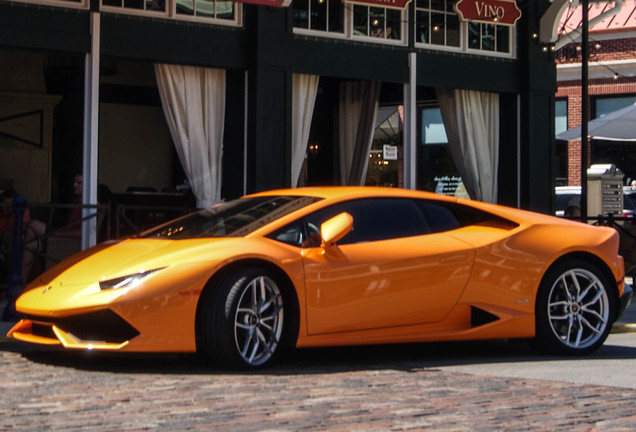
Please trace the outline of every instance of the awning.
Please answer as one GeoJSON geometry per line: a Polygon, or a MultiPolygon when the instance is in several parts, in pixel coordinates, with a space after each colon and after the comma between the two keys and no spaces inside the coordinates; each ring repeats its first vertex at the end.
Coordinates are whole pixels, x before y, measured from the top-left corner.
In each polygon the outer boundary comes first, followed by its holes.
{"type": "MultiPolygon", "coordinates": [[[[588,135],[593,138],[616,141],[632,141],[636,142],[636,104],[618,110],[593,120],[588,123],[588,135]]],[[[579,126],[568,130],[556,136],[557,139],[570,140],[580,139],[581,135],[581,127],[579,126]]]]}

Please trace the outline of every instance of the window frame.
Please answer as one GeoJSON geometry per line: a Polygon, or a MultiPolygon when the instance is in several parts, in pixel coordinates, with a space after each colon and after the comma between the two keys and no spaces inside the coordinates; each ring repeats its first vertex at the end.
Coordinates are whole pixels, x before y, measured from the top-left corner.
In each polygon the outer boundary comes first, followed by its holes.
{"type": "MultiPolygon", "coordinates": [[[[318,30],[293,26],[293,33],[299,35],[323,37],[338,39],[359,41],[372,43],[402,46],[408,46],[408,34],[409,8],[401,9],[397,9],[377,7],[378,9],[391,10],[398,10],[401,16],[400,23],[400,39],[390,39],[354,34],[354,7],[359,5],[351,3],[346,3],[341,0],[343,14],[342,12],[343,32],[337,32],[326,30],[318,30]]],[[[311,6],[311,0],[307,3],[311,6]]],[[[291,7],[293,8],[293,2],[291,7]]]]}
{"type": "MultiPolygon", "coordinates": [[[[112,13],[141,16],[162,18],[174,20],[204,23],[225,26],[238,27],[242,27],[242,3],[234,2],[234,19],[227,19],[213,17],[190,15],[181,14],[177,13],[177,0],[166,0],[166,11],[156,11],[143,9],[129,8],[122,6],[105,5],[102,0],[100,0],[100,11],[108,13],[112,13]]],[[[119,0],[122,4],[126,0],[119,0]]],[[[145,3],[146,0],[140,0],[145,3]]]]}
{"type": "Polygon", "coordinates": [[[63,8],[82,9],[89,9],[89,0],[72,1],[66,0],[12,0],[16,3],[34,4],[50,6],[63,8]]]}
{"type": "MultiPolygon", "coordinates": [[[[418,7],[417,0],[412,0],[415,2],[413,19],[414,23],[413,28],[413,39],[415,47],[441,51],[456,52],[502,58],[516,58],[516,26],[510,26],[496,23],[492,23],[495,29],[495,36],[497,33],[497,27],[503,27],[508,28],[508,52],[491,51],[469,47],[468,39],[469,35],[469,26],[471,22],[459,20],[459,46],[442,45],[419,41],[417,36],[418,26],[417,19],[418,11],[428,12],[429,17],[431,13],[443,13],[445,16],[453,14],[459,16],[455,11],[438,11],[431,8],[429,2],[429,8],[418,7]]],[[[474,24],[484,24],[488,25],[488,23],[475,22],[474,24]]]]}
{"type": "Polygon", "coordinates": [[[567,97],[565,98],[555,98],[554,118],[555,126],[555,134],[559,134],[568,130],[569,121],[568,116],[569,101],[567,97]],[[561,130],[558,129],[558,120],[564,117],[558,115],[558,110],[559,106],[564,106],[561,104],[565,104],[565,129],[561,130]]]}
{"type": "MultiPolygon", "coordinates": [[[[633,105],[632,100],[636,104],[636,93],[613,93],[615,94],[600,95],[596,95],[592,98],[593,106],[593,112],[594,118],[598,118],[605,115],[609,114],[622,108],[618,108],[611,110],[603,110],[603,111],[599,109],[599,102],[603,103],[604,102],[611,101],[630,100],[623,108],[633,105]]],[[[618,104],[623,106],[623,103],[618,104]]]]}

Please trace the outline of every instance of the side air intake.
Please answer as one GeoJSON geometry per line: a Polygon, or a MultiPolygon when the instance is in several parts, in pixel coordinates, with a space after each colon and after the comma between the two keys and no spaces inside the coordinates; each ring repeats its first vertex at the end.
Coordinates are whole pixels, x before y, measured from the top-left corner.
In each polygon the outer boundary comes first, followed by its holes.
{"type": "Polygon", "coordinates": [[[484,325],[499,320],[499,317],[491,313],[477,307],[471,305],[471,326],[476,327],[484,325]]]}

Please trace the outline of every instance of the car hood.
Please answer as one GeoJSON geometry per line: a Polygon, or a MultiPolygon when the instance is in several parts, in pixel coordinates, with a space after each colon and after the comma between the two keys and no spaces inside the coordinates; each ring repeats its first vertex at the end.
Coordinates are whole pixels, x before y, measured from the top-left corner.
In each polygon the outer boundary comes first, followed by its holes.
{"type": "Polygon", "coordinates": [[[182,240],[140,239],[130,239],[114,242],[107,242],[81,252],[65,260],[44,273],[31,284],[36,286],[45,285],[62,276],[66,280],[76,283],[91,283],[164,267],[177,264],[185,260],[192,262],[202,260],[210,261],[217,257],[221,258],[225,255],[217,251],[230,250],[229,244],[237,242],[235,238],[225,238],[213,239],[182,240]]]}

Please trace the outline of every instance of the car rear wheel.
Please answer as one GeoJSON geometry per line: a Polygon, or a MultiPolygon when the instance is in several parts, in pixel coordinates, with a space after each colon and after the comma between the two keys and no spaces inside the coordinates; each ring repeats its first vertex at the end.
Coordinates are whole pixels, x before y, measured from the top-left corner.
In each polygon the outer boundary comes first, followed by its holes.
{"type": "Polygon", "coordinates": [[[255,268],[242,270],[227,277],[215,291],[204,299],[202,322],[202,348],[207,356],[218,366],[236,369],[248,369],[260,367],[271,361],[279,351],[285,316],[284,298],[281,288],[272,275],[264,269],[255,268]]]}
{"type": "Polygon", "coordinates": [[[555,354],[577,355],[589,353],[599,348],[605,341],[611,329],[616,305],[615,295],[607,279],[594,265],[582,260],[568,260],[557,265],[548,271],[539,289],[536,306],[536,336],[533,342],[539,349],[555,354]]]}

